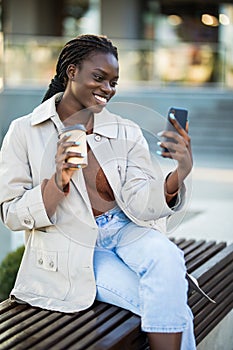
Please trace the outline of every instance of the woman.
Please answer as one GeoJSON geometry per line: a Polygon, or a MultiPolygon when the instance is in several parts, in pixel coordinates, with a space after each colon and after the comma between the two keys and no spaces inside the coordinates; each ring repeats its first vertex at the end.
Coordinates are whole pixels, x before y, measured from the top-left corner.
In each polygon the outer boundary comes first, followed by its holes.
{"type": "MultiPolygon", "coordinates": [[[[12,230],[26,230],[25,252],[11,297],[42,308],[64,312],[76,312],[89,307],[95,299],[118,305],[141,316],[143,331],[147,332],[151,349],[177,349],[190,350],[195,349],[191,312],[187,304],[187,282],[185,278],[186,271],[182,252],[161,231],[162,223],[166,217],[181,209],[184,202],[184,180],[192,169],[192,158],[189,135],[181,129],[176,120],[171,120],[179,133],[163,132],[163,136],[173,137],[177,143],[162,142],[159,146],[169,148],[178,165],[164,180],[154,170],[146,142],[139,127],[132,122],[111,113],[105,108],[108,102],[115,94],[119,73],[117,50],[105,36],[82,35],[65,44],[58,59],[55,76],[51,83],[42,103],[29,114],[13,121],[4,140],[1,152],[0,190],[1,220],[12,230]],[[67,161],[70,156],[83,157],[66,149],[77,144],[68,140],[69,134],[59,138],[62,128],[73,123],[83,124],[87,130],[88,166],[82,169],[67,161]]],[[[172,154],[163,152],[161,147],[161,155],[170,158],[172,154]]]]}

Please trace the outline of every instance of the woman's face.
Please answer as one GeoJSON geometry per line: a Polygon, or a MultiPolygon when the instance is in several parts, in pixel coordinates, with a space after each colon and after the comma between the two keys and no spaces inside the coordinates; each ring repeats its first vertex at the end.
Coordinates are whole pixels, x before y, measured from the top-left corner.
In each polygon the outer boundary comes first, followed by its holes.
{"type": "Polygon", "coordinates": [[[96,113],[100,112],[106,105],[111,98],[115,95],[119,72],[119,67],[118,62],[114,55],[109,53],[95,53],[82,62],[81,69],[71,65],[69,73],[69,81],[65,93],[66,96],[72,104],[76,111],[87,108],[93,112],[96,113]]]}

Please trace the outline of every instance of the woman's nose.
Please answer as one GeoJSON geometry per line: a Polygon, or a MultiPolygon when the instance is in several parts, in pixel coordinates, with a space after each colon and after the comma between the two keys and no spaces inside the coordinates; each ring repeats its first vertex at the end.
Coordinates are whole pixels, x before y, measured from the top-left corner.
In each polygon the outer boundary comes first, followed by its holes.
{"type": "Polygon", "coordinates": [[[111,85],[110,86],[110,82],[106,81],[102,83],[101,88],[104,92],[109,93],[113,91],[113,89],[111,85]]]}

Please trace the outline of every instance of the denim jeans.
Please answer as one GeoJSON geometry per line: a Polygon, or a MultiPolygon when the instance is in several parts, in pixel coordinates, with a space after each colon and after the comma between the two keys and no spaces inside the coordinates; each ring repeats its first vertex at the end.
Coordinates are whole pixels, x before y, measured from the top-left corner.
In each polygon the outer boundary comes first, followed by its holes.
{"type": "Polygon", "coordinates": [[[187,303],[187,291],[188,285],[185,277],[186,271],[183,252],[163,234],[156,230],[149,228],[138,226],[127,218],[128,217],[117,207],[96,218],[96,222],[99,228],[99,233],[96,245],[94,259],[94,267],[97,289],[97,299],[101,301],[116,305],[129,310],[141,317],[141,326],[143,331],[169,333],[182,332],[182,350],[192,350],[196,349],[193,327],[193,318],[192,313],[187,303]]]}

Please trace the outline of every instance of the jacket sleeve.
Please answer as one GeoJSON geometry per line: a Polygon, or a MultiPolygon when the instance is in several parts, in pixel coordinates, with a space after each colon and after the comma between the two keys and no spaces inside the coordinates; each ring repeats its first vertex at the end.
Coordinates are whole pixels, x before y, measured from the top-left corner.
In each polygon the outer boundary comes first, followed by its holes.
{"type": "Polygon", "coordinates": [[[144,221],[156,220],[165,217],[169,216],[183,207],[185,195],[185,188],[183,185],[178,194],[178,199],[176,205],[172,208],[169,207],[166,202],[164,190],[164,183],[166,176],[164,176],[164,172],[161,168],[159,163],[154,163],[151,158],[147,143],[139,127],[134,127],[133,137],[127,136],[130,146],[128,152],[127,166],[125,178],[120,193],[120,199],[131,218],[135,218],[144,221]]]}
{"type": "Polygon", "coordinates": [[[21,123],[18,118],[11,123],[11,124],[3,142],[0,154],[0,211],[1,219],[6,226],[12,230],[26,230],[34,228],[39,228],[51,225],[53,225],[47,215],[43,201],[41,188],[40,184],[33,186],[32,175],[32,170],[29,162],[26,137],[25,134],[25,127],[26,123],[21,123]]]}

